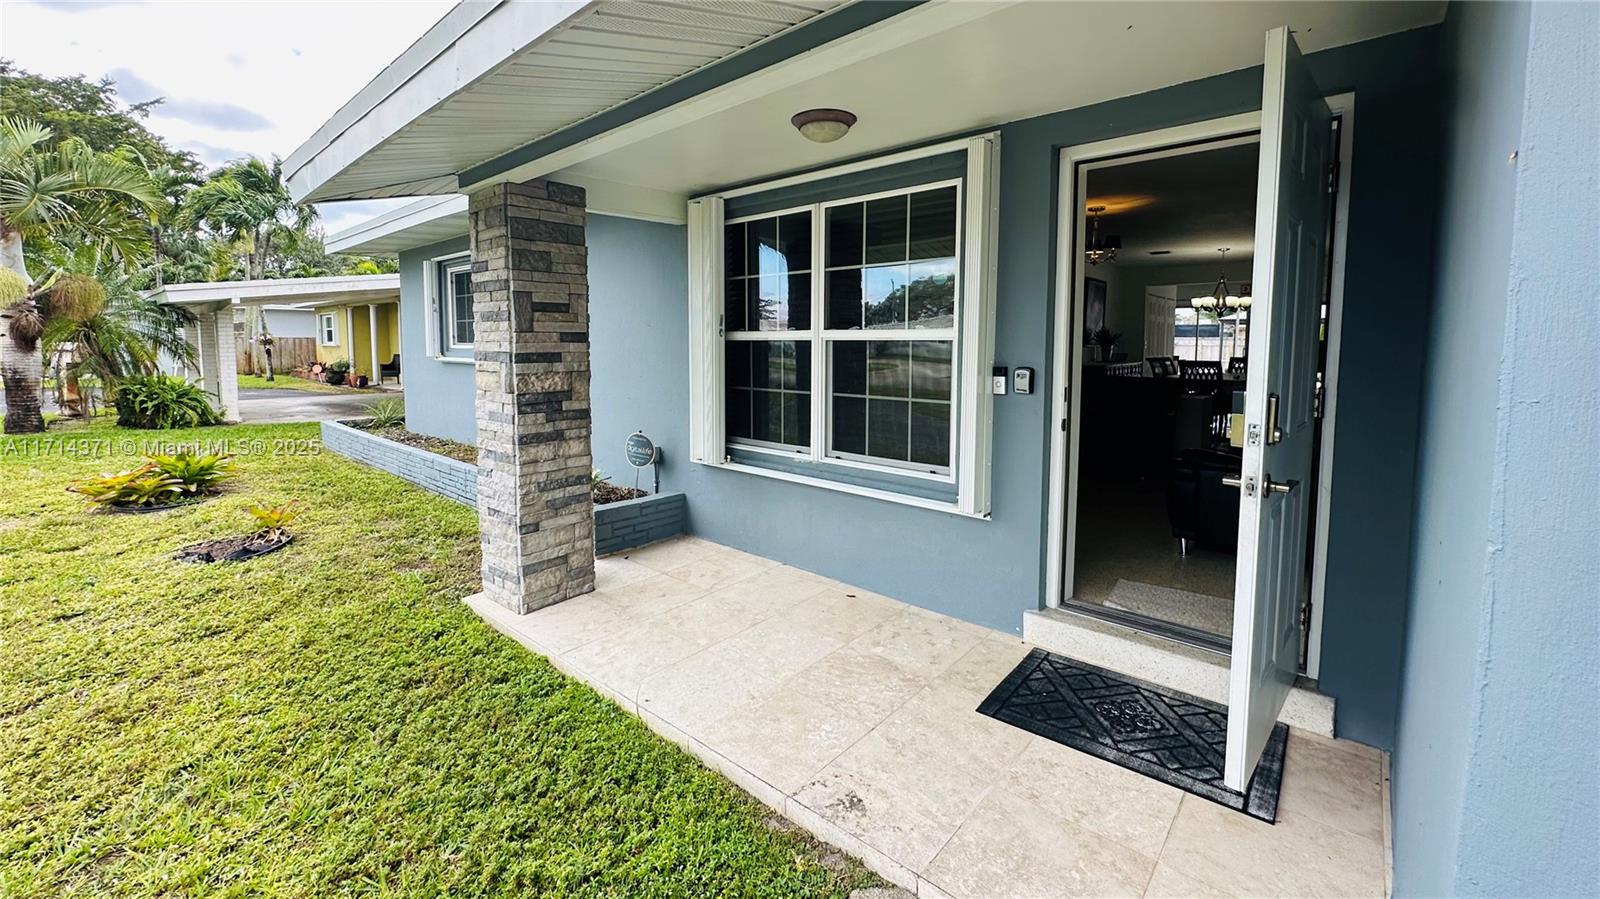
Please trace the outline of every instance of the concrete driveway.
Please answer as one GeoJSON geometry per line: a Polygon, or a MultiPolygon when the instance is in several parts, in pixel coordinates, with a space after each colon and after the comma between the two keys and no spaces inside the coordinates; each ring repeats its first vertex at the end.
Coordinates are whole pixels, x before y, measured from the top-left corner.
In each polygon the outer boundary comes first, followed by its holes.
{"type": "Polygon", "coordinates": [[[242,421],[250,423],[274,423],[316,421],[362,417],[372,404],[387,399],[404,399],[401,391],[387,391],[346,395],[324,394],[282,389],[241,389],[239,404],[242,421]]]}

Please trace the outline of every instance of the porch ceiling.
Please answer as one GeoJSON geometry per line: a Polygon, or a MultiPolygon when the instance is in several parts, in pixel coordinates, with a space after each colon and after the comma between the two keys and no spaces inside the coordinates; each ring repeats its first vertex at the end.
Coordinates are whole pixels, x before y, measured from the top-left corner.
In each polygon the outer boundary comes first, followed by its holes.
{"type": "Polygon", "coordinates": [[[920,142],[1131,95],[1262,64],[1265,31],[1288,22],[1306,53],[1440,22],[1444,2],[1152,2],[1148,3],[1048,2],[986,5],[982,16],[953,28],[932,29],[932,17],[949,14],[937,1],[881,24],[872,54],[855,59],[839,53],[834,66],[814,63],[831,52],[828,46],[744,80],[773,87],[753,98],[625,144],[626,127],[604,152],[563,151],[514,173],[517,178],[548,174],[632,183],[688,196],[726,186],[820,166],[920,142]],[[854,112],[860,120],[845,138],[831,144],[814,144],[800,137],[787,121],[794,112],[815,107],[840,107],[854,112]],[[888,33],[916,29],[920,20],[925,34],[897,45],[888,33]],[[810,62],[815,71],[803,78],[784,78],[782,70],[796,72],[810,62]]]}
{"type": "Polygon", "coordinates": [[[286,161],[289,184],[297,198],[308,201],[447,193],[456,190],[458,172],[581,121],[777,35],[840,5],[845,0],[715,0],[711,3],[664,0],[581,2],[574,0],[520,3],[497,0],[458,5],[342,108],[286,161]]]}

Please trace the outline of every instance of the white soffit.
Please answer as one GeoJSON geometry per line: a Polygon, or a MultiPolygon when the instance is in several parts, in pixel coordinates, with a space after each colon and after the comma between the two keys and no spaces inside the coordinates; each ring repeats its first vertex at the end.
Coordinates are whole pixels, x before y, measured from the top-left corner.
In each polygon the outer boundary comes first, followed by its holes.
{"type": "Polygon", "coordinates": [[[199,305],[223,302],[233,302],[251,305],[267,305],[342,302],[372,302],[400,295],[400,277],[398,273],[375,275],[356,275],[307,278],[265,279],[225,282],[201,282],[169,285],[146,292],[145,296],[168,305],[199,305]]]}
{"type": "Polygon", "coordinates": [[[469,229],[468,198],[463,195],[452,194],[436,197],[427,197],[336,233],[326,240],[327,252],[382,256],[394,255],[403,250],[423,246],[467,234],[469,229]]]}
{"type": "Polygon", "coordinates": [[[728,105],[709,95],[679,104],[672,127],[657,128],[647,121],[625,126],[589,143],[562,150],[512,173],[517,180],[553,173],[557,179],[591,178],[632,183],[687,196],[785,173],[816,168],[897,148],[1262,65],[1265,31],[1287,22],[1307,54],[1442,21],[1444,2],[1285,2],[1029,2],[1010,5],[942,3],[937,0],[874,27],[873,52],[853,59],[840,55],[847,38],[761,71],[737,83],[751,98],[728,105]],[[813,107],[843,107],[860,118],[846,137],[832,144],[814,144],[800,137],[787,121],[794,112],[813,107]],[[888,38],[958,9],[991,9],[952,28],[923,27],[916,40],[896,42],[888,38]]]}
{"type": "Polygon", "coordinates": [[[765,40],[841,5],[844,0],[627,0],[511,2],[479,0],[456,7],[364,88],[285,161],[291,192],[302,201],[392,197],[457,191],[456,173],[590,117],[765,40]]]}

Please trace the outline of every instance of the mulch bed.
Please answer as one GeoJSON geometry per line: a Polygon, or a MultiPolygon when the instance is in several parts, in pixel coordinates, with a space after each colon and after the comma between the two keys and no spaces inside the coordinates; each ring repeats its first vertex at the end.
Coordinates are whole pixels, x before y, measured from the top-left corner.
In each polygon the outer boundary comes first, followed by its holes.
{"type": "Polygon", "coordinates": [[[476,447],[439,437],[412,432],[402,427],[373,428],[369,422],[359,421],[352,421],[344,423],[392,441],[457,460],[470,463],[477,462],[477,451],[476,447]]]}
{"type": "Polygon", "coordinates": [[[646,491],[635,488],[618,486],[604,480],[593,485],[593,500],[596,505],[601,505],[633,499],[648,495],[646,491]]]}
{"type": "Polygon", "coordinates": [[[282,549],[293,541],[292,535],[271,536],[259,534],[222,538],[186,546],[176,552],[173,557],[178,561],[194,563],[210,563],[224,561],[242,561],[282,549]]]}
{"type": "Polygon", "coordinates": [[[144,506],[120,505],[114,504],[99,506],[108,512],[115,514],[142,514],[160,512],[193,505],[203,502],[210,498],[209,494],[180,499],[176,501],[144,506]]]}

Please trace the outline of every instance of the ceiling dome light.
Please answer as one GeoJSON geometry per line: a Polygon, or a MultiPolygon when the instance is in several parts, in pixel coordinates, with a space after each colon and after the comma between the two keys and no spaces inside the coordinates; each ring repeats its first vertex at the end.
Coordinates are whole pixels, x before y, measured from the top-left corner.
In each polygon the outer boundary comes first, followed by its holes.
{"type": "Polygon", "coordinates": [[[857,120],[855,115],[845,110],[828,108],[820,108],[802,111],[791,118],[791,123],[806,139],[819,143],[829,143],[844,137],[857,120]]]}

